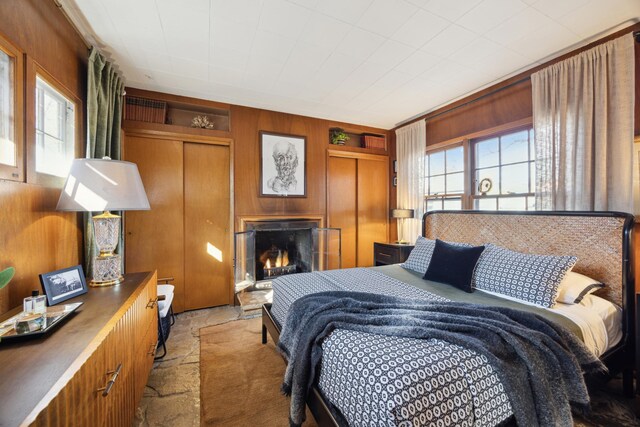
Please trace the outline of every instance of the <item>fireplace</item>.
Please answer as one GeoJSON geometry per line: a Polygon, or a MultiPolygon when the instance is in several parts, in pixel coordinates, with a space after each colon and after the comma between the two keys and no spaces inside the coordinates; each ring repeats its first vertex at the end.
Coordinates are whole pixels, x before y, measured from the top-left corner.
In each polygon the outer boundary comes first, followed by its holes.
{"type": "Polygon", "coordinates": [[[339,268],[340,248],[340,229],[321,229],[321,218],[253,218],[241,220],[241,226],[245,230],[235,233],[235,255],[234,270],[236,292],[257,290],[270,288],[272,280],[283,275],[308,272],[330,268],[339,268]]]}

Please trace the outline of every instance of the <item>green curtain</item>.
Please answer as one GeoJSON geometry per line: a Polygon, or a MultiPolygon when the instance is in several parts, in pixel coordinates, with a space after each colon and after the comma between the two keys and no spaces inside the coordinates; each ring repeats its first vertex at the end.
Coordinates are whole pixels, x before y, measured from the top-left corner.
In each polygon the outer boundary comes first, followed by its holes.
{"type": "MultiPolygon", "coordinates": [[[[97,49],[92,48],[88,62],[87,97],[87,158],[102,158],[107,156],[115,160],[121,160],[121,123],[124,88],[124,82],[112,63],[108,62],[103,55],[99,53],[97,49]]],[[[84,213],[84,220],[85,231],[84,246],[85,272],[90,278],[93,274],[93,260],[96,254],[91,217],[96,213],[84,213]]],[[[121,226],[119,243],[117,250],[124,263],[124,232],[121,226]]]]}

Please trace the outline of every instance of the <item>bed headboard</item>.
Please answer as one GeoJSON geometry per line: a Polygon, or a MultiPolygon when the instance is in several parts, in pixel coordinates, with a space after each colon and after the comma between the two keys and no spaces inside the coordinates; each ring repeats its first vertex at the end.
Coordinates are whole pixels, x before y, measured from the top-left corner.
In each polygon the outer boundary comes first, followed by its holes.
{"type": "Polygon", "coordinates": [[[535,212],[477,211],[435,211],[425,214],[423,221],[423,235],[427,238],[469,243],[475,245],[493,243],[519,252],[540,254],[571,255],[577,256],[578,260],[573,270],[599,280],[608,285],[597,294],[625,308],[634,304],[634,283],[632,271],[632,241],[631,236],[634,220],[632,215],[615,212],[573,212],[539,211],[535,212]]]}

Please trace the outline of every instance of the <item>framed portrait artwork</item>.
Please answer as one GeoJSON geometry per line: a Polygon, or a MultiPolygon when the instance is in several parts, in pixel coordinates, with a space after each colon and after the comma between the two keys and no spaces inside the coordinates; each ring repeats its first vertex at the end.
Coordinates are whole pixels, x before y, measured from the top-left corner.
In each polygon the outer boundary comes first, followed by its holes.
{"type": "Polygon", "coordinates": [[[49,307],[59,303],[82,294],[87,293],[88,290],[83,270],[81,265],[75,266],[47,273],[40,274],[40,279],[49,307]]]}
{"type": "Polygon", "coordinates": [[[281,134],[261,131],[259,135],[260,145],[260,197],[306,197],[306,137],[302,136],[281,134]]]}

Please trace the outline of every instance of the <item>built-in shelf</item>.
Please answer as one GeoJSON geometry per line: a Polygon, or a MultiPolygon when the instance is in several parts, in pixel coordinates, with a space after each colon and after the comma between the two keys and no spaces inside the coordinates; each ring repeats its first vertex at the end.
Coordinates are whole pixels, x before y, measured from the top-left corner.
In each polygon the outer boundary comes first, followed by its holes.
{"type": "Polygon", "coordinates": [[[385,135],[368,132],[362,132],[340,129],[338,130],[343,130],[349,138],[343,145],[331,143],[332,137],[332,133],[336,128],[331,128],[329,131],[329,141],[331,149],[336,149],[346,151],[362,152],[374,154],[387,154],[387,144],[385,135]],[[365,136],[371,136],[382,139],[382,144],[385,148],[365,148],[365,136]]]}
{"type": "Polygon", "coordinates": [[[145,127],[169,126],[173,132],[193,133],[192,131],[199,135],[210,135],[217,132],[230,133],[230,110],[227,105],[210,102],[204,103],[198,99],[191,103],[188,98],[170,95],[150,96],[154,93],[132,89],[132,95],[127,95],[125,103],[125,112],[124,116],[125,122],[134,127],[134,123],[143,123],[145,127]],[[214,126],[210,127],[192,127],[192,120],[198,116],[203,117],[214,126]]]}

